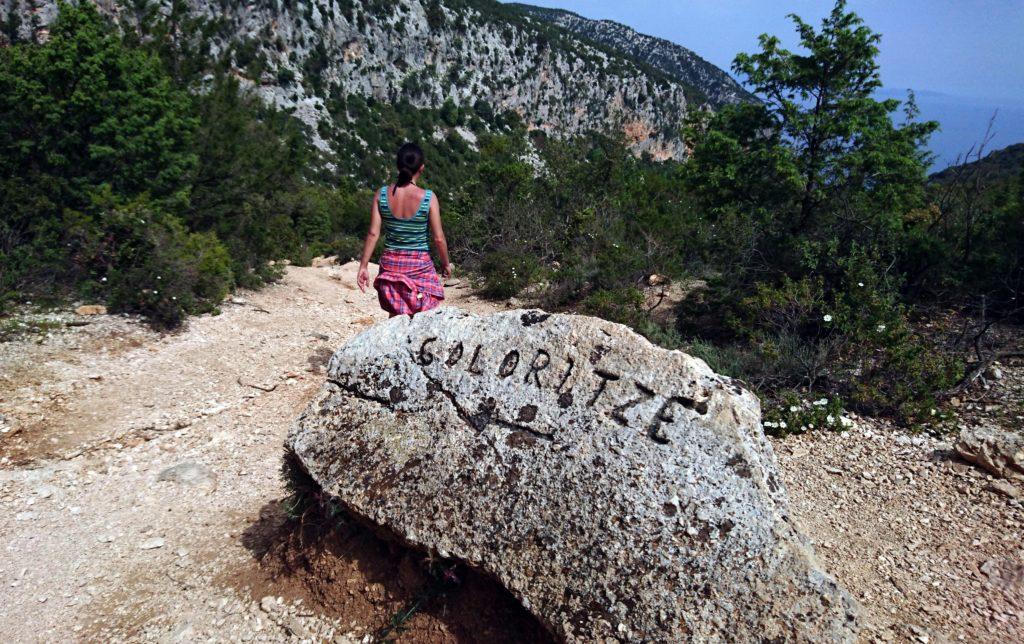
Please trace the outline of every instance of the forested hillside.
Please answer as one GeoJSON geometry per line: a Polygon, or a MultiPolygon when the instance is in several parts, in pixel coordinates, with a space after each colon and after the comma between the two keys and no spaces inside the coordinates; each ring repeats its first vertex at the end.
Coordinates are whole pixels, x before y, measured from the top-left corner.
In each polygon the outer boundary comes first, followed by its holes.
{"type": "Polygon", "coordinates": [[[989,152],[973,155],[962,163],[945,169],[930,176],[930,181],[941,184],[949,185],[968,176],[991,184],[1011,182],[1019,179],[1024,169],[1024,143],[1018,143],[1007,147],[989,152]]]}
{"type": "Polygon", "coordinates": [[[1018,182],[981,195],[975,186],[928,183],[925,143],[938,124],[917,121],[913,99],[877,101],[879,37],[840,1],[819,27],[795,19],[802,47],[794,54],[766,35],[732,67],[758,101],[720,102],[717,111],[689,109],[709,101],[702,89],[511,7],[475,0],[206,5],[202,3],[62,5],[60,10],[4,0],[3,31],[10,42],[0,52],[0,299],[6,306],[87,298],[173,327],[191,313],[215,310],[231,288],[273,281],[283,259],[305,264],[316,254],[355,254],[373,188],[389,180],[391,153],[405,140],[420,141],[427,153],[426,185],[438,192],[455,263],[488,297],[526,297],[541,307],[588,312],[629,324],[657,342],[700,354],[717,370],[744,379],[770,400],[769,424],[782,432],[835,423],[839,407],[895,417],[907,423],[942,423],[941,399],[987,359],[985,334],[993,319],[1018,320],[1021,283],[1022,201],[1018,182]],[[681,301],[668,315],[652,315],[648,285],[671,280],[681,301]],[[965,366],[965,346],[977,349],[965,366]]]}

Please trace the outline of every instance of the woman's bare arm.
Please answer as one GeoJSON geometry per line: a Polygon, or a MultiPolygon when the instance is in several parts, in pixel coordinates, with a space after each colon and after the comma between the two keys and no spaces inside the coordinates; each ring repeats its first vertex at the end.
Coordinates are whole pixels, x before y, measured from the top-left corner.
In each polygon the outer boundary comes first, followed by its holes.
{"type": "Polygon", "coordinates": [[[375,194],[372,204],[371,209],[370,225],[364,243],[363,251],[357,276],[357,283],[361,291],[365,293],[369,285],[368,263],[375,249],[380,233],[382,222],[377,199],[375,194]]]}
{"type": "Polygon", "coordinates": [[[431,202],[429,212],[429,224],[433,242],[441,263],[443,276],[447,279],[451,274],[451,267],[446,239],[444,234],[440,212],[439,201],[435,194],[431,202]]]}

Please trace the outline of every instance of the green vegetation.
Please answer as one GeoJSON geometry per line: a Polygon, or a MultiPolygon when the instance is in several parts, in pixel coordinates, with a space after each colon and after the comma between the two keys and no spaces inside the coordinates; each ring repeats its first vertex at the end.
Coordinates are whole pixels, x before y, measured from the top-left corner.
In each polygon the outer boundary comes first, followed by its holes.
{"type": "MultiPolygon", "coordinates": [[[[907,423],[931,423],[940,397],[961,378],[960,345],[920,323],[927,311],[952,309],[982,318],[1020,320],[1024,199],[1019,164],[977,164],[927,180],[924,145],[937,124],[917,121],[914,101],[876,101],[878,37],[840,2],[818,29],[794,17],[802,51],[786,51],[775,37],[763,36],[757,53],[738,55],[733,68],[761,100],[690,116],[684,133],[692,156],[683,164],[633,156],[621,139],[598,133],[572,140],[551,139],[481,97],[472,106],[446,101],[436,109],[379,102],[350,92],[322,74],[332,53],[322,48],[303,64],[301,82],[317,90],[338,127],[324,125],[318,133],[335,151],[327,154],[310,145],[311,133],[293,116],[269,108],[241,88],[235,73],[292,84],[299,80],[272,67],[254,39],[237,43],[212,60],[207,39],[224,27],[218,20],[190,19],[177,1],[165,17],[139,3],[140,33],[119,35],[90,5],[64,7],[47,44],[16,44],[0,52],[0,303],[85,296],[171,327],[190,313],[214,310],[229,289],[275,279],[269,259],[304,263],[320,253],[357,254],[372,190],[390,177],[393,151],[405,140],[418,141],[427,153],[426,183],[440,195],[453,260],[491,297],[524,297],[547,308],[585,312],[625,323],[662,345],[687,349],[726,374],[743,379],[767,399],[768,428],[780,432],[842,426],[840,408],[890,415],[907,423]],[[674,315],[653,317],[649,278],[654,274],[689,286],[674,315]]],[[[480,0],[445,0],[447,8],[483,7],[482,20],[527,21],[522,12],[480,0]]],[[[463,29],[468,13],[428,5],[431,29],[463,29]]],[[[531,46],[554,46],[567,36],[551,26],[530,26],[531,46]]],[[[409,88],[421,87],[435,70],[428,68],[405,77],[409,88]]],[[[365,21],[364,12],[342,2],[341,11],[365,21]]],[[[294,497],[297,515],[314,500],[294,497]]],[[[386,3],[374,3],[369,12],[388,11],[386,3]]]]}
{"type": "Polygon", "coordinates": [[[1019,143],[984,154],[983,146],[979,145],[977,150],[972,150],[966,154],[962,164],[956,164],[929,177],[929,183],[948,186],[967,181],[982,181],[992,184],[1004,184],[1016,181],[1024,170],[1024,143],[1019,143]]]}
{"type": "MultiPolygon", "coordinates": [[[[878,85],[877,36],[840,2],[818,30],[794,17],[804,53],[786,52],[774,37],[763,36],[758,53],[737,56],[735,68],[763,101],[694,115],[685,132],[693,154],[685,164],[654,163],[628,155],[621,143],[603,138],[566,142],[535,140],[544,164],[539,178],[522,162],[523,152],[512,139],[483,140],[477,172],[447,204],[455,257],[482,274],[485,292],[503,297],[528,291],[550,308],[571,307],[629,324],[661,344],[683,347],[707,359],[714,368],[744,380],[778,404],[768,409],[797,409],[775,419],[791,432],[810,425],[839,427],[838,404],[865,413],[890,415],[910,424],[935,421],[936,396],[957,383],[964,370],[955,346],[917,332],[913,319],[941,288],[946,302],[968,305],[985,272],[979,263],[1004,267],[1002,275],[1017,275],[1021,202],[1018,193],[1000,193],[998,209],[986,207],[967,237],[967,206],[936,205],[937,194],[927,185],[924,143],[937,124],[918,121],[912,95],[904,104],[871,98],[878,85]],[[646,313],[643,278],[657,272],[681,280],[697,277],[707,282],[681,303],[676,328],[657,327],[646,313]],[[985,239],[977,268],[965,263],[964,246],[985,239]],[[826,400],[826,412],[807,407],[795,399],[826,400]],[[936,225],[929,212],[945,213],[946,225],[936,225]],[[926,290],[917,276],[924,276],[936,286],[926,290]]],[[[1018,283],[1002,279],[1006,296],[1016,296],[1018,283]]]]}
{"type": "Polygon", "coordinates": [[[1024,256],[1022,244],[1024,240],[1024,144],[1018,144],[992,153],[982,159],[979,153],[972,162],[950,168],[931,177],[928,187],[931,198],[927,206],[912,213],[913,233],[908,240],[906,269],[908,290],[918,300],[965,306],[981,315],[983,326],[993,320],[1005,319],[1020,323],[1024,318],[1024,307],[1019,300],[1024,284],[1024,256]]]}
{"type": "Polygon", "coordinates": [[[184,52],[157,39],[151,49],[123,39],[101,18],[91,3],[64,5],[45,45],[17,44],[0,51],[0,305],[18,299],[46,300],[75,296],[106,301],[113,310],[141,313],[158,325],[174,326],[190,314],[213,310],[233,285],[254,286],[274,276],[267,260],[287,258],[300,262],[327,250],[357,228],[354,191],[344,184],[331,190],[309,181],[317,161],[298,122],[242,92],[235,80],[220,72],[205,93],[196,96],[185,90],[203,68],[195,60],[203,51],[184,52]]]}
{"type": "Polygon", "coordinates": [[[875,413],[892,413],[906,420],[922,420],[934,404],[929,394],[951,386],[960,374],[955,360],[940,357],[910,328],[901,298],[909,238],[926,233],[914,227],[910,214],[926,206],[924,142],[938,124],[914,122],[916,112],[912,96],[903,106],[904,122],[894,123],[898,101],[876,101],[870,96],[880,85],[876,60],[878,37],[840,2],[818,30],[794,17],[805,55],[782,50],[776,37],[762,36],[758,54],[739,54],[733,67],[765,102],[725,108],[717,114],[695,118],[687,131],[694,153],[683,178],[723,244],[712,244],[719,270],[711,278],[711,292],[697,311],[684,311],[680,328],[707,338],[707,317],[717,318],[710,337],[748,352],[756,364],[742,375],[775,391],[796,387],[838,394],[859,409],[875,413]]]}
{"type": "Polygon", "coordinates": [[[374,642],[396,642],[401,635],[409,630],[408,624],[412,619],[417,614],[434,603],[444,599],[447,594],[459,588],[461,584],[459,566],[457,562],[447,560],[431,561],[426,567],[427,579],[411,600],[391,615],[387,624],[375,633],[374,642]]]}
{"type": "Polygon", "coordinates": [[[292,450],[286,450],[280,470],[280,476],[289,494],[281,502],[281,507],[288,521],[297,524],[300,529],[331,529],[339,522],[347,519],[343,506],[336,498],[326,493],[305,469],[297,455],[292,450]]]}

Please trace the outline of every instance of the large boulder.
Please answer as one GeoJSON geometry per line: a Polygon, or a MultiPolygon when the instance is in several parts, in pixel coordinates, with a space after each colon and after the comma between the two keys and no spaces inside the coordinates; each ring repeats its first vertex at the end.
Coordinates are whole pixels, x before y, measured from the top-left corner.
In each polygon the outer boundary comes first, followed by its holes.
{"type": "Polygon", "coordinates": [[[312,478],[356,515],[384,528],[409,545],[466,562],[500,581],[555,634],[570,641],[637,640],[853,640],[857,632],[858,612],[854,602],[822,568],[792,522],[771,447],[761,430],[759,399],[736,382],[713,373],[704,362],[681,352],[661,350],[623,326],[587,317],[518,310],[482,317],[444,307],[412,318],[399,317],[375,326],[340,349],[329,362],[328,381],[300,418],[287,443],[312,478]]]}

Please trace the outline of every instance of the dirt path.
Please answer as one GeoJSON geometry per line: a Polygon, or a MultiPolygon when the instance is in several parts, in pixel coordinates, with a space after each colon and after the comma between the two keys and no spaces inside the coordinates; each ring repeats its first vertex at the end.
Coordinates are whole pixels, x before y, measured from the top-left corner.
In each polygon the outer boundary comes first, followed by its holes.
{"type": "MultiPolygon", "coordinates": [[[[0,630],[6,641],[56,641],[76,634],[82,639],[240,639],[244,636],[285,639],[289,629],[277,626],[252,599],[224,584],[224,571],[251,566],[255,555],[243,541],[245,531],[259,521],[261,511],[286,495],[278,478],[284,438],[294,418],[321,383],[323,366],[334,349],[372,323],[385,319],[373,296],[354,289],[354,265],[326,268],[290,268],[283,282],[258,292],[242,294],[219,315],[193,319],[185,332],[159,337],[133,321],[110,316],[36,342],[25,340],[0,346],[4,377],[0,382],[0,410],[11,429],[2,439],[3,466],[0,472],[0,581],[4,586],[0,630]],[[202,481],[196,486],[157,480],[159,473],[174,465],[195,463],[216,475],[216,487],[202,481]]],[[[451,287],[450,303],[477,310],[487,306],[451,287]]],[[[317,631],[328,633],[329,619],[317,631]]]]}
{"type": "MultiPolygon", "coordinates": [[[[354,289],[354,265],[289,269],[283,281],[260,292],[241,294],[218,315],[196,318],[182,333],[160,336],[125,318],[101,315],[86,326],[0,344],[0,466],[0,630],[6,641],[104,640],[221,641],[359,641],[378,628],[409,597],[404,578],[417,576],[399,552],[393,571],[366,562],[387,560],[388,548],[356,531],[298,555],[334,596],[257,562],[282,524],[279,501],[286,493],[278,477],[283,441],[294,418],[321,383],[323,365],[336,347],[382,318],[375,299],[354,289]],[[172,466],[182,466],[175,481],[157,480],[172,466]]],[[[865,606],[878,639],[999,641],[1024,640],[1024,511],[1020,502],[986,490],[985,476],[946,455],[947,444],[863,422],[850,432],[774,441],[798,518],[816,542],[827,565],[865,606]]],[[[410,622],[409,640],[496,639],[482,630],[466,633],[444,608],[410,622]]],[[[449,303],[483,313],[496,307],[450,287],[449,303]]],[[[482,611],[471,597],[451,610],[482,611]]],[[[466,591],[470,596],[491,597],[486,589],[466,591]]]]}

